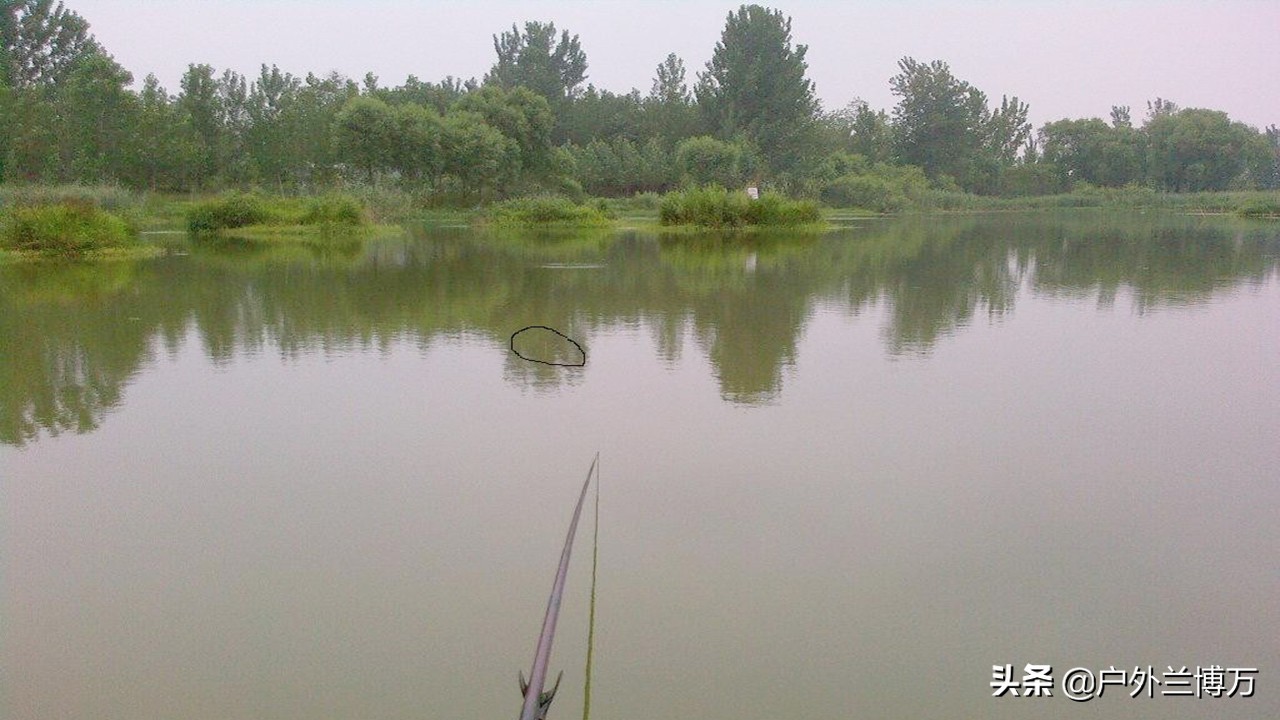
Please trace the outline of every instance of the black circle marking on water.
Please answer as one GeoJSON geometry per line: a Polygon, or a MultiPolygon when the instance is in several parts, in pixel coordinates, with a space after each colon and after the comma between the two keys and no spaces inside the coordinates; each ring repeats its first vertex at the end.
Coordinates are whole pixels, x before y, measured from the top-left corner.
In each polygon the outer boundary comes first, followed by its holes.
{"type": "Polygon", "coordinates": [[[585,367],[587,355],[582,346],[571,338],[555,329],[547,326],[536,325],[522,328],[511,335],[510,342],[510,348],[513,353],[524,360],[559,367],[585,367]],[[539,329],[550,331],[567,341],[576,347],[582,356],[582,361],[578,363],[564,363],[552,362],[524,356],[515,347],[515,338],[526,331],[539,329]]]}

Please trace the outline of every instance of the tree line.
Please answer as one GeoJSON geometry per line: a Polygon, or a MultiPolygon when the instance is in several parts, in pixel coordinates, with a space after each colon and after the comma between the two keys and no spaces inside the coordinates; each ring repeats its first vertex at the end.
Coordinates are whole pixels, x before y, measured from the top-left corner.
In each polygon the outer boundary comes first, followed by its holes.
{"type": "Polygon", "coordinates": [[[1084,184],[1108,187],[1135,185],[1173,192],[1280,188],[1280,132],[1274,124],[1262,132],[1213,109],[1183,108],[1162,98],[1149,103],[1144,121],[1135,125],[1128,107],[1114,107],[1110,119],[1062,119],[1032,130],[1027,104],[1010,95],[997,101],[952,73],[947,63],[903,58],[889,84],[898,104],[885,112],[858,100],[836,111],[823,110],[807,75],[806,46],[792,41],[790,20],[780,11],[748,4],[729,14],[711,59],[690,85],[684,61],[672,53],[657,67],[650,92],[613,93],[586,83],[588,63],[579,38],[549,22],[526,22],[494,36],[495,63],[483,79],[426,81],[411,75],[400,86],[384,87],[372,73],[357,81],[338,74],[298,76],[264,64],[256,77],[192,63],[173,93],[149,74],[135,91],[132,77],[91,34],[87,20],[53,0],[10,0],[0,5],[0,180],[18,183],[110,183],[161,191],[202,191],[245,186],[304,192],[350,182],[399,187],[462,202],[534,192],[615,196],[670,189],[683,183],[761,184],[839,204],[873,205],[929,187],[999,196],[1061,193],[1084,184]]]}

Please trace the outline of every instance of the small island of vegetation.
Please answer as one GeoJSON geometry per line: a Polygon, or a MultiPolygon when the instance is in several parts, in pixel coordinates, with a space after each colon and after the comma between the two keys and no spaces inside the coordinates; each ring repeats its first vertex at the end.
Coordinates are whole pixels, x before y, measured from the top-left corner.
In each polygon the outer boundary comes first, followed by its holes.
{"type": "Polygon", "coordinates": [[[218,197],[192,204],[186,211],[187,228],[194,233],[202,234],[233,230],[240,236],[285,238],[292,237],[305,237],[318,232],[352,231],[368,224],[365,209],[358,199],[340,194],[328,194],[306,198],[269,197],[261,195],[233,191],[218,197]]]}
{"type": "Polygon", "coordinates": [[[659,220],[663,226],[693,226],[713,228],[772,227],[780,226],[791,227],[822,224],[824,220],[817,203],[809,200],[793,200],[773,192],[766,192],[756,199],[741,191],[731,191],[719,186],[707,186],[672,192],[663,197],[659,209],[659,220]]]}

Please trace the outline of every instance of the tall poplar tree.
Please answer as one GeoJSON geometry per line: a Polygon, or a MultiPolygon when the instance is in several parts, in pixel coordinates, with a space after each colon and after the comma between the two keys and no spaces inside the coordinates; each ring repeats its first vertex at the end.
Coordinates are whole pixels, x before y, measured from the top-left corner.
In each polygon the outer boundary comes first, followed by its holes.
{"type": "Polygon", "coordinates": [[[524,87],[546,98],[553,108],[577,96],[586,77],[587,61],[577,36],[564,31],[557,40],[555,23],[526,22],[523,31],[513,24],[511,30],[493,38],[497,61],[485,78],[485,83],[497,85],[506,89],[524,87]]]}
{"type": "Polygon", "coordinates": [[[806,45],[792,45],[791,20],[780,12],[757,5],[745,5],[728,15],[722,35],[704,72],[700,74],[695,94],[708,128],[715,135],[726,140],[741,136],[755,147],[773,171],[787,170],[800,160],[812,135],[813,123],[819,107],[813,82],[807,79],[806,45]]]}

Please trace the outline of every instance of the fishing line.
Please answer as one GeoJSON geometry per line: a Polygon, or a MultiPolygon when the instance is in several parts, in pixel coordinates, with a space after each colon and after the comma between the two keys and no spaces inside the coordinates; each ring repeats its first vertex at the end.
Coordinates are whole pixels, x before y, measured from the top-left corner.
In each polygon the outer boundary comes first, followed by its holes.
{"type": "Polygon", "coordinates": [[[600,478],[599,453],[597,453],[595,466],[596,478],[596,484],[594,517],[592,567],[591,586],[589,609],[589,621],[584,688],[583,720],[589,720],[592,677],[592,668],[594,649],[594,638],[598,552],[600,488],[600,478]]]}

